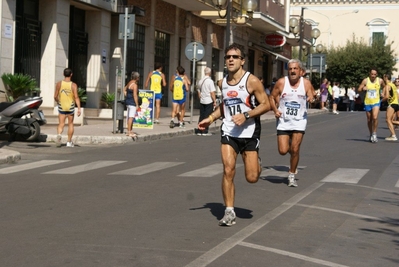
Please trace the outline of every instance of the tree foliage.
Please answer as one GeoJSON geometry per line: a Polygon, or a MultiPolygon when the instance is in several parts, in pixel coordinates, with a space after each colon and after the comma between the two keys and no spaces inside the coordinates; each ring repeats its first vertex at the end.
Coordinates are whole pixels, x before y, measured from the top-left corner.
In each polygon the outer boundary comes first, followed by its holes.
{"type": "Polygon", "coordinates": [[[333,47],[328,53],[326,57],[327,68],[326,75],[328,80],[341,82],[340,83],[342,87],[357,87],[365,77],[369,75],[370,67],[376,67],[380,77],[384,73],[392,74],[392,72],[398,70],[394,67],[396,63],[395,60],[396,55],[391,47],[393,43],[386,42],[386,39],[374,40],[372,45],[370,46],[362,39],[357,39],[354,35],[352,40],[348,40],[345,47],[333,47]]]}

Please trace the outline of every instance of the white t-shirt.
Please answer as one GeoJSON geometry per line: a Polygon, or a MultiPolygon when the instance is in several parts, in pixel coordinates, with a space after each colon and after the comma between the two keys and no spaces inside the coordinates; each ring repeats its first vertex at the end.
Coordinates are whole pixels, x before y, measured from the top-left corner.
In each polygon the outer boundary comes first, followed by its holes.
{"type": "Polygon", "coordinates": [[[353,101],[356,97],[356,93],[353,89],[349,88],[347,93],[349,100],[353,101]]]}
{"type": "Polygon", "coordinates": [[[210,77],[206,75],[197,83],[197,87],[200,92],[200,103],[203,104],[209,104],[213,102],[213,100],[211,96],[211,92],[215,92],[216,91],[214,82],[213,81],[210,77]]]}
{"type": "Polygon", "coordinates": [[[334,99],[335,98],[339,98],[340,92],[340,88],[337,86],[333,86],[332,90],[333,94],[334,99]]]}

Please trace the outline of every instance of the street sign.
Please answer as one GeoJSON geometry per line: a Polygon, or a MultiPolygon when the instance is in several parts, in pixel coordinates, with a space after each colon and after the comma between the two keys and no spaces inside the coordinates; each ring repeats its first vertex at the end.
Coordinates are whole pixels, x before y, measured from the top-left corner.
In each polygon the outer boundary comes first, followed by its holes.
{"type": "Polygon", "coordinates": [[[188,44],[185,49],[185,54],[187,58],[191,61],[196,60],[196,61],[201,60],[204,56],[205,52],[204,47],[202,44],[196,42],[192,42],[188,44]]]}
{"type": "Polygon", "coordinates": [[[309,54],[308,57],[307,67],[310,68],[310,67],[313,69],[317,69],[317,72],[325,73],[326,71],[326,55],[324,54],[309,54]]]}
{"type": "MultiPolygon", "coordinates": [[[[134,39],[135,19],[135,15],[129,14],[127,16],[127,22],[126,35],[127,39],[132,40],[134,39]]],[[[125,14],[120,14],[119,17],[119,24],[118,39],[124,39],[125,31],[125,14]]]]}

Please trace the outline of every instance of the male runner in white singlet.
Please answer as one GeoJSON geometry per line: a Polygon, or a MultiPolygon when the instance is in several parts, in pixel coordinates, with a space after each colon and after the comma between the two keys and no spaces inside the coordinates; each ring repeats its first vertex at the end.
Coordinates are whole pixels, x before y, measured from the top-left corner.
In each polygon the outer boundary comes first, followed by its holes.
{"type": "Polygon", "coordinates": [[[230,226],[235,224],[236,215],[234,211],[234,201],[235,193],[234,178],[236,170],[236,162],[238,154],[241,153],[244,164],[246,180],[250,183],[257,183],[261,172],[261,163],[258,154],[260,139],[261,126],[260,121],[260,115],[270,110],[270,105],[262,84],[259,79],[242,68],[245,62],[245,56],[241,46],[232,43],[225,51],[225,63],[229,74],[223,79],[218,81],[218,85],[222,90],[223,101],[208,118],[201,121],[198,126],[198,130],[204,130],[216,119],[223,117],[223,122],[221,129],[221,151],[223,167],[224,169],[222,183],[222,189],[224,201],[226,208],[224,216],[219,222],[220,226],[230,226]]]}
{"type": "Polygon", "coordinates": [[[299,153],[300,147],[307,124],[307,114],[306,101],[314,102],[315,92],[309,80],[303,78],[301,73],[304,69],[301,62],[296,59],[291,59],[288,63],[288,76],[281,78],[278,80],[270,97],[270,104],[277,120],[277,138],[278,150],[281,155],[285,155],[289,152],[291,156],[290,159],[290,168],[288,178],[288,186],[293,187],[297,187],[297,182],[295,176],[299,160],[299,153]]]}

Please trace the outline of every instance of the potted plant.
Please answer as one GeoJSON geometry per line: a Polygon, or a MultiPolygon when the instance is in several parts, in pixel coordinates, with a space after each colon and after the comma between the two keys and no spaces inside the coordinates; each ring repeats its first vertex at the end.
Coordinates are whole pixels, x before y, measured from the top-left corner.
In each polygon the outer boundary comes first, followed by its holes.
{"type": "Polygon", "coordinates": [[[36,80],[32,77],[30,75],[17,73],[17,74],[6,73],[1,76],[6,89],[7,101],[13,101],[21,96],[28,95],[36,95],[40,94],[40,90],[37,86],[36,80]]]}
{"type": "Polygon", "coordinates": [[[101,102],[104,107],[110,109],[112,109],[114,105],[115,95],[116,94],[112,93],[104,92],[101,97],[101,102]]]}
{"type": "Polygon", "coordinates": [[[87,101],[87,96],[86,89],[79,87],[78,90],[78,96],[80,100],[81,106],[82,107],[84,107],[87,101]]]}

